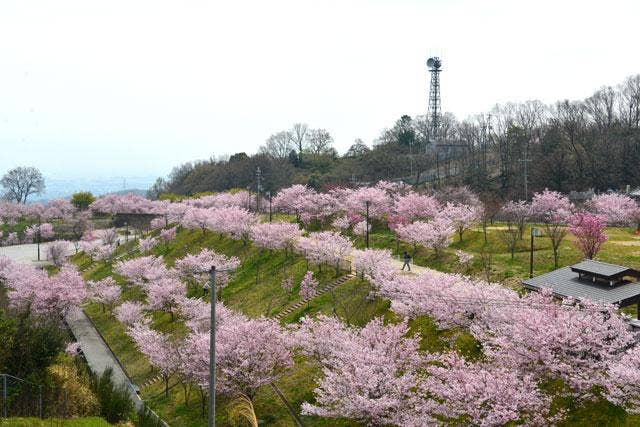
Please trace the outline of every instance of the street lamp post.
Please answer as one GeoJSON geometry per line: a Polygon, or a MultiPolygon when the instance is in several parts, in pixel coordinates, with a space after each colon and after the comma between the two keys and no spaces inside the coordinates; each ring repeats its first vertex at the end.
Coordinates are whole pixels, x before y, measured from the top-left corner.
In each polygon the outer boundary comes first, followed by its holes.
{"type": "Polygon", "coordinates": [[[128,223],[129,222],[125,222],[124,224],[126,228],[125,235],[125,242],[128,243],[129,232],[128,223]]]}
{"type": "Polygon", "coordinates": [[[272,220],[272,196],[270,191],[266,194],[268,195],[269,203],[269,221],[271,224],[272,220]]]}
{"type": "Polygon", "coordinates": [[[36,232],[37,250],[37,260],[40,261],[40,252],[41,234],[40,230],[41,226],[41,217],[42,216],[38,215],[38,227],[36,232]]]}
{"type": "Polygon", "coordinates": [[[533,278],[534,253],[534,237],[538,237],[541,236],[541,232],[539,228],[535,227],[531,227],[530,246],[530,267],[529,278],[533,278]]]}
{"type": "Polygon", "coordinates": [[[366,235],[365,240],[366,247],[368,250],[369,246],[369,210],[370,202],[368,199],[365,203],[366,207],[366,216],[365,233],[366,231],[365,237],[366,235]]]}

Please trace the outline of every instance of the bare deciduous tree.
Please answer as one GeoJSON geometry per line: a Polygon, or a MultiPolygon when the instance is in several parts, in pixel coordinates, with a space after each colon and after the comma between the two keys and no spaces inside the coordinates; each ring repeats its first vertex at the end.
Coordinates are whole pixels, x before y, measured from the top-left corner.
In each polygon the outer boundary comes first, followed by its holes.
{"type": "Polygon", "coordinates": [[[295,123],[290,131],[292,139],[292,142],[295,146],[299,155],[302,153],[308,129],[308,125],[303,123],[295,123]]]}
{"type": "Polygon", "coordinates": [[[292,133],[288,131],[282,131],[277,133],[270,136],[264,145],[260,147],[260,152],[271,156],[275,158],[286,158],[294,147],[292,140],[292,133]]]}
{"type": "Polygon", "coordinates": [[[329,153],[332,149],[333,139],[329,132],[324,129],[313,129],[308,131],[306,139],[306,147],[309,152],[316,155],[329,153]]]}
{"type": "Polygon", "coordinates": [[[8,171],[2,178],[0,182],[5,191],[4,197],[8,199],[21,203],[25,203],[29,195],[36,194],[41,194],[45,188],[45,181],[40,171],[34,167],[17,167],[8,171]]]}

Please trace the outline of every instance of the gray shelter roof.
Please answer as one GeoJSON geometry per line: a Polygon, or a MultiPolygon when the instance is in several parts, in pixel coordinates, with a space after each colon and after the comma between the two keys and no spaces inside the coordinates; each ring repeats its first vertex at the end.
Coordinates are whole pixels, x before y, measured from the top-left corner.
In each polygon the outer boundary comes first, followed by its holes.
{"type": "Polygon", "coordinates": [[[593,260],[584,260],[570,267],[572,271],[602,278],[607,280],[620,278],[626,276],[637,276],[639,275],[638,271],[627,267],[593,260]]]}
{"type": "Polygon", "coordinates": [[[585,298],[598,303],[605,303],[618,304],[623,307],[640,301],[640,282],[623,282],[610,286],[606,283],[598,281],[594,282],[588,277],[579,278],[579,272],[572,271],[572,267],[566,267],[529,279],[524,280],[522,283],[528,289],[538,291],[544,288],[551,288],[556,296],[563,297],[585,298]]]}

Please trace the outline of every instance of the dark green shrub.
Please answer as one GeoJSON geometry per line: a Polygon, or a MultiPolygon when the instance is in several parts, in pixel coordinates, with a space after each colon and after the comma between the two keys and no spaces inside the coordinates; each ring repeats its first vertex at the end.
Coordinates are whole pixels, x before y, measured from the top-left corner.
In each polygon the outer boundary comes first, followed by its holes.
{"type": "Polygon", "coordinates": [[[129,392],[124,385],[118,386],[113,382],[112,375],[112,368],[107,368],[101,376],[93,375],[92,387],[97,396],[101,406],[101,416],[106,419],[109,423],[117,423],[123,421],[128,420],[133,410],[133,404],[129,392]]]}

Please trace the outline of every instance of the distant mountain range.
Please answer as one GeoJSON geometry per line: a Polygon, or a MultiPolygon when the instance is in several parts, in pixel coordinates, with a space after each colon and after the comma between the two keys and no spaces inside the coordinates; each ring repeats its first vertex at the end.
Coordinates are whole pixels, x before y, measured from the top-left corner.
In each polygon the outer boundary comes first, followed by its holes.
{"type": "Polygon", "coordinates": [[[115,193],[120,194],[133,193],[145,195],[148,189],[156,180],[157,176],[120,176],[118,177],[98,177],[94,178],[78,177],[69,178],[45,177],[45,182],[46,188],[44,193],[36,196],[32,196],[31,202],[41,201],[45,201],[58,198],[70,198],[73,193],[80,191],[89,191],[96,196],[115,193]]]}

